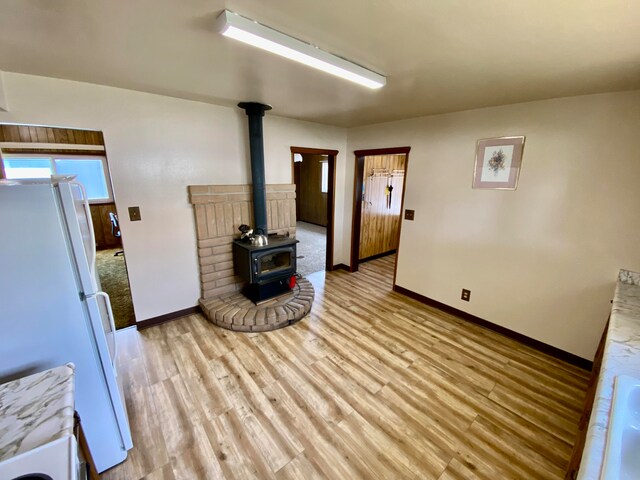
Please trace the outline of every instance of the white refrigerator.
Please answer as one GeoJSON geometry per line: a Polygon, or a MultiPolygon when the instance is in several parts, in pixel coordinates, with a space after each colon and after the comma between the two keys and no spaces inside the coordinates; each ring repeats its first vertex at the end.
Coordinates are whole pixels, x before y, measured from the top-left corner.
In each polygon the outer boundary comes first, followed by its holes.
{"type": "Polygon", "coordinates": [[[76,365],[76,406],[98,471],[103,471],[125,460],[132,441],[123,393],[116,370],[116,355],[115,328],[108,295],[100,291],[95,269],[95,243],[89,206],[83,187],[71,176],[40,180],[0,180],[0,383],[70,362],[76,365]]]}

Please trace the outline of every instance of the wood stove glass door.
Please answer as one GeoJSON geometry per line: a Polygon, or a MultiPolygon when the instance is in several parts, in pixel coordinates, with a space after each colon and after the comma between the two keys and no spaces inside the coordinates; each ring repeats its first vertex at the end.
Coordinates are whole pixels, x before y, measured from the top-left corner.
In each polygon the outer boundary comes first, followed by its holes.
{"type": "Polygon", "coordinates": [[[293,255],[291,249],[287,249],[285,250],[278,250],[269,252],[256,257],[258,280],[260,281],[275,277],[276,276],[295,273],[295,266],[291,264],[293,255]]]}

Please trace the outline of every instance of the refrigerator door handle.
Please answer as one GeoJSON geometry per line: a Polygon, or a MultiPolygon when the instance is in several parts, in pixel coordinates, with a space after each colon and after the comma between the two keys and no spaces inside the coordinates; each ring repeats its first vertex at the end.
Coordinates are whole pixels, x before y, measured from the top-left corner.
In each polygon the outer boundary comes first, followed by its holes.
{"type": "Polygon", "coordinates": [[[114,343],[113,341],[114,349],[114,353],[112,363],[115,369],[115,365],[117,357],[117,342],[115,338],[115,334],[116,330],[114,317],[110,301],[110,296],[106,293],[101,291],[96,293],[96,297],[97,296],[104,298],[111,327],[114,337],[114,343]]]}
{"type": "Polygon", "coordinates": [[[92,274],[95,277],[95,267],[96,245],[95,234],[92,219],[88,197],[84,185],[79,182],[70,182],[70,183],[79,187],[82,194],[82,199],[86,215],[87,215],[88,224],[90,233],[92,262],[89,266],[92,274]]]}

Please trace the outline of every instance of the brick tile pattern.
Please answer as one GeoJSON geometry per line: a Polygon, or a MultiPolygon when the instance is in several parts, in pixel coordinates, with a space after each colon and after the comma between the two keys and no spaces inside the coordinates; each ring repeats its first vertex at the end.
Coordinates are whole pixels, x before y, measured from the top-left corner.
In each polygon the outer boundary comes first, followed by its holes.
{"type": "MultiPolygon", "coordinates": [[[[234,275],[232,256],[232,241],[239,236],[238,227],[242,224],[253,225],[253,210],[251,185],[195,185],[188,187],[189,201],[193,205],[196,223],[197,243],[200,272],[201,300],[211,300],[230,293],[238,292],[244,284],[240,277],[234,275]]],[[[296,224],[295,205],[296,193],[294,184],[267,184],[267,216],[269,233],[288,234],[294,237],[296,224]]]]}
{"type": "Polygon", "coordinates": [[[229,293],[210,300],[200,299],[200,307],[209,321],[221,327],[235,331],[254,332],[260,332],[278,329],[296,322],[305,317],[310,311],[314,296],[314,290],[312,285],[306,278],[298,279],[298,284],[291,292],[256,306],[252,301],[239,292],[229,293]]]}

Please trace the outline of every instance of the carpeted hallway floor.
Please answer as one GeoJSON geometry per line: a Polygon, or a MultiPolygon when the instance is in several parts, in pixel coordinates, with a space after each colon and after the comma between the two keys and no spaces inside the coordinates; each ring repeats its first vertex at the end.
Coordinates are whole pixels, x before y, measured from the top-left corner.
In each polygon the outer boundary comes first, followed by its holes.
{"type": "Polygon", "coordinates": [[[129,327],[136,324],[125,262],[124,255],[114,256],[118,249],[97,250],[96,261],[96,266],[102,290],[110,296],[116,327],[118,329],[129,327]]]}
{"type": "Polygon", "coordinates": [[[325,270],[326,264],[326,228],[324,227],[305,222],[298,221],[296,225],[296,237],[300,242],[297,246],[297,271],[303,276],[316,272],[325,270]]]}

